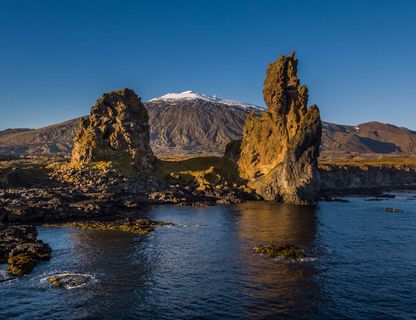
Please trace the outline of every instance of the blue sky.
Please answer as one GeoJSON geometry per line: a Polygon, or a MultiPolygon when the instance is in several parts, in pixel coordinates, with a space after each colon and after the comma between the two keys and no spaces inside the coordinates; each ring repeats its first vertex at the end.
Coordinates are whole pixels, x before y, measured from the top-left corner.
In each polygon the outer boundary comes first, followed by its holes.
{"type": "Polygon", "coordinates": [[[416,129],[415,107],[416,77],[416,1],[218,1],[75,1],[38,1],[0,0],[0,129],[15,127],[41,127],[87,114],[97,98],[104,92],[126,87],[134,89],[145,101],[166,93],[189,90],[263,105],[262,88],[266,66],[280,55],[295,49],[300,60],[298,75],[310,90],[310,104],[318,104],[323,120],[344,124],[356,124],[372,120],[376,120],[416,129]]]}

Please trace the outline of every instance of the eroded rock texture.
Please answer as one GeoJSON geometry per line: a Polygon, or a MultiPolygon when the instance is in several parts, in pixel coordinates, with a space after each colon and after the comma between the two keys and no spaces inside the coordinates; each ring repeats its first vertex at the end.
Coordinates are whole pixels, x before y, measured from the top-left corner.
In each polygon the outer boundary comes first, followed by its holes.
{"type": "Polygon", "coordinates": [[[317,170],[317,162],[322,128],[318,106],[307,107],[308,99],[308,90],[306,86],[301,86],[297,74],[297,61],[293,52],[287,56],[282,55],[274,62],[268,66],[266,78],[264,82],[264,99],[268,109],[259,116],[252,114],[247,118],[243,130],[243,135],[240,158],[238,164],[241,176],[249,181],[249,186],[255,189],[257,193],[267,200],[273,200],[304,204],[313,202],[319,185],[319,178],[317,170]]]}
{"type": "Polygon", "coordinates": [[[127,165],[143,172],[152,170],[155,164],[156,159],[149,145],[150,140],[149,133],[149,119],[147,111],[140,99],[131,89],[123,89],[107,93],[97,100],[96,104],[92,108],[89,117],[81,120],[79,128],[74,141],[74,148],[72,154],[72,163],[76,165],[81,165],[93,162],[102,161],[111,161],[117,164],[127,165]]]}

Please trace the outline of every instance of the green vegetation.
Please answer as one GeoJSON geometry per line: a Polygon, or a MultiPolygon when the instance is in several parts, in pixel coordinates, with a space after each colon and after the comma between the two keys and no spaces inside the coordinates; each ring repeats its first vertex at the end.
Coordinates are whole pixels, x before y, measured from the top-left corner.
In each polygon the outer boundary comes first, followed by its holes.
{"type": "Polygon", "coordinates": [[[0,188],[4,188],[11,187],[9,188],[20,187],[30,187],[47,183],[50,170],[47,166],[47,159],[18,159],[20,160],[4,161],[0,161],[0,188]]]}
{"type": "Polygon", "coordinates": [[[157,221],[150,220],[146,219],[122,219],[124,220],[108,221],[90,221],[76,222],[61,224],[44,224],[43,227],[58,227],[63,226],[70,227],[74,227],[86,230],[115,231],[120,231],[134,233],[143,235],[148,233],[154,230],[156,226],[173,226],[174,224],[169,222],[157,221]]]}
{"type": "Polygon", "coordinates": [[[198,157],[172,160],[173,159],[159,160],[159,173],[161,176],[181,185],[188,185],[191,183],[196,183],[199,185],[198,189],[203,189],[208,185],[224,185],[233,184],[239,185],[244,182],[240,177],[236,165],[232,162],[221,157],[209,156],[200,156],[198,157]]]}

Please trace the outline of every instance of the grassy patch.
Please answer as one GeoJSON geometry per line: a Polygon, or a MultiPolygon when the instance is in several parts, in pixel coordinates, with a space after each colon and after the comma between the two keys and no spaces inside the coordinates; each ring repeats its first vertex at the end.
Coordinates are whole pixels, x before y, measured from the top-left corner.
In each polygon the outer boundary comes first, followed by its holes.
{"type": "Polygon", "coordinates": [[[50,170],[47,166],[47,160],[43,159],[23,159],[19,160],[5,161],[0,162],[0,188],[13,187],[31,187],[37,185],[48,183],[48,175],[50,170]]]}
{"type": "Polygon", "coordinates": [[[189,184],[194,182],[198,184],[200,189],[202,189],[207,185],[230,184],[241,184],[243,181],[238,174],[238,170],[234,163],[221,157],[209,156],[198,156],[198,157],[183,159],[171,159],[159,160],[159,174],[163,177],[184,185],[189,184]]]}

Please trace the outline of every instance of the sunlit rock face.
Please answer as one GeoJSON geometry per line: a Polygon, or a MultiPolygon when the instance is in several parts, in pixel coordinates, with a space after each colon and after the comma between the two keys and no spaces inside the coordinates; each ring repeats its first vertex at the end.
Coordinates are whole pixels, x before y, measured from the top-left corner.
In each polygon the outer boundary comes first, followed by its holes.
{"type": "Polygon", "coordinates": [[[105,161],[110,161],[114,163],[132,167],[143,172],[148,172],[154,168],[156,159],[149,145],[150,140],[149,131],[149,119],[147,111],[140,99],[131,89],[123,89],[107,93],[100,97],[92,108],[89,117],[81,120],[78,131],[75,137],[72,155],[72,163],[75,165],[84,165],[92,162],[105,161]]]}
{"type": "Polygon", "coordinates": [[[301,86],[297,74],[297,66],[298,62],[293,52],[287,56],[282,55],[274,62],[269,65],[264,83],[264,99],[268,109],[259,116],[252,114],[248,116],[244,126],[240,157],[238,165],[241,176],[249,181],[249,186],[255,189],[257,193],[267,200],[283,201],[292,203],[307,204],[313,202],[319,185],[319,178],[317,168],[317,162],[322,128],[319,110],[315,105],[308,108],[308,90],[306,86],[301,86]]]}

